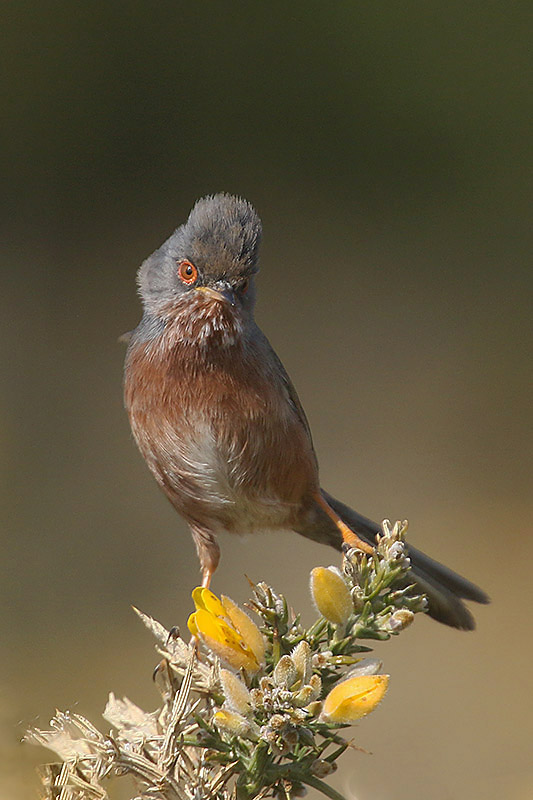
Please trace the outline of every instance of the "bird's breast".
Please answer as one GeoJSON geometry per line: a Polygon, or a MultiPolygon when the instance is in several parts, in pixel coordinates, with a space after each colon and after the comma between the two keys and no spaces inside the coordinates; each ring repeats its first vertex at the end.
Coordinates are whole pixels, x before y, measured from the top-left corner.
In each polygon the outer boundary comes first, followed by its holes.
{"type": "Polygon", "coordinates": [[[289,527],[305,497],[314,491],[318,482],[314,455],[308,434],[289,399],[286,386],[274,363],[255,347],[242,344],[215,353],[181,343],[167,350],[149,343],[132,343],[128,354],[125,379],[125,401],[135,439],[152,472],[173,504],[191,522],[243,532],[259,528],[289,527]]]}

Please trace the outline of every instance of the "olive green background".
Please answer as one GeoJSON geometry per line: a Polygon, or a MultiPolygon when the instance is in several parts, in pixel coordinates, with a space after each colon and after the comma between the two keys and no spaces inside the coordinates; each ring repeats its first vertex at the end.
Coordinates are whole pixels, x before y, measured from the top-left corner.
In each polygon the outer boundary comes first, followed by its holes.
{"type": "MultiPolygon", "coordinates": [[[[533,791],[531,756],[531,463],[532,443],[531,392],[531,19],[529,2],[172,3],[111,2],[3,3],[1,155],[5,182],[0,251],[2,278],[0,297],[2,372],[0,409],[2,493],[0,740],[0,798],[20,800],[37,796],[34,768],[48,753],[17,743],[29,724],[46,725],[56,706],[86,714],[96,725],[110,689],[152,709],[158,700],[149,675],[156,659],[151,640],[129,608],[131,602],[167,624],[184,626],[198,578],[196,556],[184,525],[155,486],[131,440],[121,398],[123,347],[116,339],[141,316],[134,281],[138,264],[183,221],[196,197],[219,190],[240,193],[256,205],[265,226],[257,315],[299,389],[313,429],[324,486],[371,517],[409,518],[412,542],[472,578],[492,595],[492,606],[475,608],[479,630],[465,635],[420,618],[403,636],[376,648],[392,678],[386,702],[352,731],[357,744],[374,754],[346,753],[332,782],[351,800],[526,800],[533,791]]],[[[307,584],[311,567],[339,562],[336,554],[289,533],[221,541],[223,558],[213,586],[241,602],[248,596],[245,575],[270,581],[311,618],[307,584]]]]}

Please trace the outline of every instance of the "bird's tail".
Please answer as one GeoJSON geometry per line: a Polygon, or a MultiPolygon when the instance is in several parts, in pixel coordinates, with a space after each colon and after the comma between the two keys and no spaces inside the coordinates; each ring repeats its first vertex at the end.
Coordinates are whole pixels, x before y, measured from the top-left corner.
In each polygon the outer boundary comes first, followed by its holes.
{"type": "MultiPolygon", "coordinates": [[[[469,600],[485,604],[489,602],[488,596],[476,585],[413,547],[409,546],[409,554],[413,576],[413,581],[428,598],[430,616],[446,625],[465,630],[474,630],[475,622],[471,613],[462,601],[469,600]]],[[[376,534],[380,532],[381,527],[323,491],[322,494],[329,505],[349,527],[362,539],[373,545],[376,534]]],[[[340,534],[336,541],[331,538],[330,543],[341,550],[342,538],[340,534]]]]}

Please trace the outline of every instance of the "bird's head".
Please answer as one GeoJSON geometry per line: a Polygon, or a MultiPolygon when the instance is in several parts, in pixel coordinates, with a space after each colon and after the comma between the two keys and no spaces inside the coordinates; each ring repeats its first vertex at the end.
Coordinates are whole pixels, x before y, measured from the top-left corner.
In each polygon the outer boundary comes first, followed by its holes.
{"type": "Polygon", "coordinates": [[[226,194],[216,194],[199,200],[190,213],[187,222],[178,228],[142,265],[138,274],[139,290],[146,313],[153,317],[166,318],[181,315],[197,318],[199,314],[212,325],[215,320],[243,318],[252,315],[255,297],[254,276],[258,270],[258,250],[261,238],[261,222],[253,207],[245,200],[226,194]]]}

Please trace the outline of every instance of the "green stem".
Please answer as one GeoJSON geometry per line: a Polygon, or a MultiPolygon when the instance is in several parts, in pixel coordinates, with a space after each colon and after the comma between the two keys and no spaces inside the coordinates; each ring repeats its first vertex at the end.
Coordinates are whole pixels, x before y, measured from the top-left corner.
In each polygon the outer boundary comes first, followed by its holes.
{"type": "MultiPolygon", "coordinates": [[[[328,756],[324,759],[330,763],[334,763],[345,751],[350,745],[349,741],[344,741],[343,744],[332,753],[328,756]]],[[[328,745],[329,747],[329,742],[328,745]]]]}
{"type": "Polygon", "coordinates": [[[210,741],[209,743],[198,741],[198,739],[190,737],[181,737],[179,741],[183,745],[208,750],[215,750],[221,753],[229,754],[232,749],[230,745],[219,740],[217,741],[210,741]]]}
{"type": "Polygon", "coordinates": [[[282,655],[281,650],[281,643],[278,630],[275,628],[273,635],[272,654],[273,666],[275,667],[279,661],[282,655]]]}
{"type": "Polygon", "coordinates": [[[310,776],[306,775],[302,780],[302,782],[316,789],[333,800],[346,800],[343,795],[342,795],[326,783],[314,776],[310,776]]]}
{"type": "Polygon", "coordinates": [[[321,637],[325,630],[328,624],[328,622],[325,618],[321,617],[305,632],[305,638],[308,640],[317,640],[321,637]]]}

